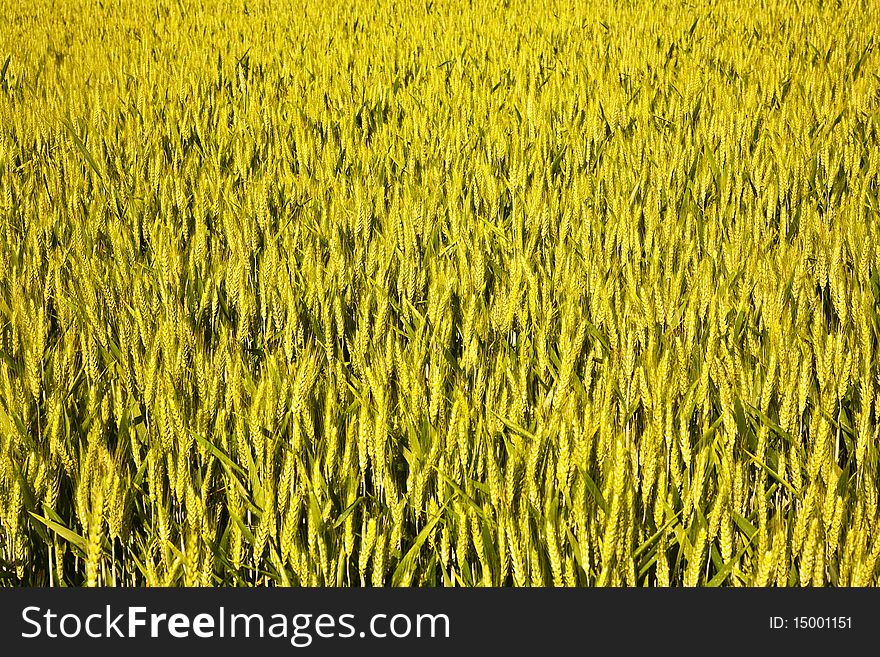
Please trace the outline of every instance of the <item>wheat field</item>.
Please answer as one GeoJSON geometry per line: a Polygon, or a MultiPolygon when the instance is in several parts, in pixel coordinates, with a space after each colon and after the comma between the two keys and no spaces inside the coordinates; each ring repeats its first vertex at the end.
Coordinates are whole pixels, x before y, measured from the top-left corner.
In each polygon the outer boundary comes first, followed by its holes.
{"type": "Polygon", "coordinates": [[[880,283],[880,14],[871,0],[664,0],[658,2],[395,0],[8,0],[0,36],[0,584],[49,586],[868,586],[880,584],[878,485],[880,283]]]}

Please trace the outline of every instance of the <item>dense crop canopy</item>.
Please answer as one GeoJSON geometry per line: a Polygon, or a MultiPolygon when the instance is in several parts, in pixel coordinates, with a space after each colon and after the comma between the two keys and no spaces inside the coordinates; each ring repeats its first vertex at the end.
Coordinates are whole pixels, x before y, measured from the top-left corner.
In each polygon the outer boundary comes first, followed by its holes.
{"type": "Polygon", "coordinates": [[[45,585],[868,585],[880,583],[878,485],[880,282],[880,14],[870,0],[583,2],[424,0],[7,0],[0,34],[0,583],[45,585]]]}

